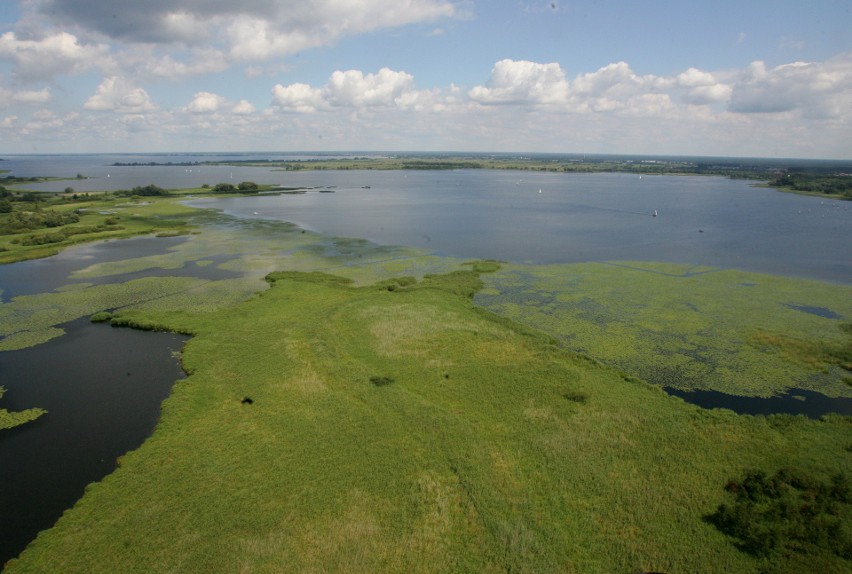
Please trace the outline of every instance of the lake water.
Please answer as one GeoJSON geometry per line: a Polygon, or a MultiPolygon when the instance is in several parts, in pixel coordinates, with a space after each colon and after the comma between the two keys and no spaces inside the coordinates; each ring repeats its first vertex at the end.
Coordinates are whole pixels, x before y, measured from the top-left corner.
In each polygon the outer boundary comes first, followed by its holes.
{"type": "Polygon", "coordinates": [[[278,219],[293,222],[305,228],[338,236],[359,237],[379,243],[422,247],[446,255],[540,263],[625,260],[658,261],[739,269],[847,283],[852,282],[852,263],[847,246],[852,245],[852,203],[803,197],[754,187],[747,182],[714,177],[640,176],[620,174],[565,174],[506,171],[461,170],[457,171],[364,171],[279,173],[277,183],[288,186],[320,187],[335,193],[310,193],[223,199],[207,198],[190,201],[191,205],[217,208],[237,217],[278,219]]]}
{"type": "Polygon", "coordinates": [[[160,155],[7,156],[0,167],[20,176],[48,175],[73,177],[79,172],[92,179],[46,182],[30,188],[57,191],[73,186],[77,191],[121,189],[150,184],[173,188],[242,181],[329,190],[335,192],[223,199],[199,199],[191,204],[218,208],[238,217],[280,219],[331,235],[362,238],[384,244],[424,247],[440,254],[521,262],[553,263],[610,260],[647,260],[722,267],[847,283],[852,282],[852,258],[847,247],[852,244],[852,202],[815,199],[754,187],[751,182],[714,177],[642,176],[627,174],[572,174],[518,171],[465,170],[441,171],[376,171],[370,170],[285,172],[267,168],[216,166],[157,166],[115,167],[113,163],[167,163],[249,159],[311,159],[315,156],[280,154],[190,154],[160,155]]]}
{"type": "MultiPolygon", "coordinates": [[[[417,246],[451,256],[545,263],[615,260],[645,260],[731,268],[848,283],[852,282],[852,203],[793,196],[718,177],[670,177],[615,174],[565,174],[512,171],[352,171],[281,172],[265,168],[193,166],[115,167],[114,162],[186,162],[244,158],[238,155],[98,156],[7,157],[0,165],[17,175],[71,177],[80,172],[92,179],[48,182],[31,188],[56,191],[71,186],[79,192],[130,188],[151,183],[165,187],[195,187],[206,183],[250,181],[313,189],[310,193],[228,199],[210,198],[191,200],[192,205],[216,208],[236,217],[282,220],[331,235],[363,238],[382,244],[417,246]]],[[[181,373],[171,354],[183,341],[175,336],[113,329],[81,320],[65,327],[69,334],[29,350],[0,353],[0,381],[8,390],[1,405],[13,411],[39,405],[51,411],[41,419],[0,435],[0,563],[19,552],[38,530],[48,526],[78,498],[86,484],[112,471],[115,457],[139,445],[154,427],[162,400],[181,373]]],[[[118,260],[162,251],[186,238],[129,240],[81,246],[50,259],[0,266],[0,284],[3,300],[22,294],[45,292],[67,283],[70,272],[96,262],[118,260]]],[[[165,275],[199,275],[216,272],[214,265],[203,267],[192,265],[165,275]]],[[[719,397],[685,397],[709,405],[719,397]]],[[[118,276],[97,281],[126,281],[137,276],[118,276]]],[[[806,402],[790,397],[786,403],[815,404],[810,396],[806,402]]]]}

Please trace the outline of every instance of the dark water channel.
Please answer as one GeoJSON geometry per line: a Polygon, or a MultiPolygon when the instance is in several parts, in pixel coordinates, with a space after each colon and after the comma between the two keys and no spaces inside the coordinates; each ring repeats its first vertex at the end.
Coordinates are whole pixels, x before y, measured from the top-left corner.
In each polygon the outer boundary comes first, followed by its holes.
{"type": "Polygon", "coordinates": [[[19,554],[41,529],[48,528],[81,497],[87,483],[100,480],[115,469],[116,458],[138,447],[153,431],[159,416],[161,403],[169,394],[174,382],[185,376],[172,353],[181,350],[186,337],[172,334],[144,332],[91,323],[85,318],[64,325],[67,334],[36,347],[0,354],[0,381],[6,389],[1,405],[11,412],[39,406],[49,411],[39,419],[0,433],[0,565],[19,554]]]}
{"type": "MultiPolygon", "coordinates": [[[[151,268],[119,275],[76,279],[71,277],[74,272],[96,263],[116,262],[134,258],[166,253],[169,249],[187,241],[187,237],[139,237],[137,238],[106,241],[70,248],[52,257],[21,262],[10,265],[0,265],[0,303],[21,295],[49,292],[63,286],[83,283],[90,284],[104,284],[129,281],[138,278],[158,276],[187,276],[212,280],[236,277],[238,273],[221,270],[218,266],[212,264],[200,266],[193,262],[186,263],[182,268],[174,269],[151,268]]],[[[216,264],[224,263],[230,256],[206,258],[216,264]]]]}
{"type": "Polygon", "coordinates": [[[786,414],[803,415],[815,419],[830,413],[835,413],[848,416],[852,415],[852,398],[833,398],[816,392],[803,389],[793,389],[784,394],[770,397],[744,397],[708,390],[685,391],[665,386],[664,390],[669,394],[679,397],[688,402],[707,409],[729,409],[739,414],[756,415],[786,414]]]}
{"type": "MultiPolygon", "coordinates": [[[[173,353],[181,349],[186,336],[117,329],[82,318],[64,325],[65,335],[29,349],[0,352],[0,385],[6,389],[0,407],[14,412],[40,406],[49,412],[37,420],[12,429],[0,431],[0,565],[19,554],[40,530],[51,527],[58,517],[79,499],[88,483],[99,480],[114,470],[116,457],[138,447],[152,432],[159,416],[161,402],[167,397],[174,382],[184,376],[173,353]]],[[[92,264],[163,254],[187,238],[157,238],[146,237],[95,243],[69,249],[54,257],[0,266],[1,302],[20,295],[48,292],[67,284],[124,282],[142,276],[165,275],[189,275],[216,278],[234,276],[211,265],[203,267],[191,263],[177,270],[156,269],[94,279],[72,280],[69,275],[92,264]]]]}

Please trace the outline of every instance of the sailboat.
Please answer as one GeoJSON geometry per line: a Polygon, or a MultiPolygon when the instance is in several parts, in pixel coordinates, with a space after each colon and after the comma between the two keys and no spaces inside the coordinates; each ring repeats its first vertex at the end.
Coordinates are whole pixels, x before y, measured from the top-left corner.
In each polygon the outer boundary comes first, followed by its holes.
{"type": "Polygon", "coordinates": [[[655,211],[654,209],[652,217],[653,215],[653,217],[657,217],[658,213],[656,209],[655,211]]]}

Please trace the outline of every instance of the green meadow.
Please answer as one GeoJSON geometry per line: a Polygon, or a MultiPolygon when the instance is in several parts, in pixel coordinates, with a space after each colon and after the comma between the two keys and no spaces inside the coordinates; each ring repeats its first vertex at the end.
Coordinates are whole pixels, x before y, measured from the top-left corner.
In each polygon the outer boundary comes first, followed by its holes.
{"type": "MultiPolygon", "coordinates": [[[[845,417],[741,416],[726,410],[704,410],[661,392],[659,384],[762,396],[800,387],[839,397],[852,396],[849,389],[850,289],[845,286],[731,271],[644,263],[526,266],[441,259],[423,251],[308,233],[286,223],[242,221],[181,206],[172,198],[122,205],[126,200],[103,200],[98,211],[118,211],[122,224],[154,235],[172,229],[188,235],[163,254],[92,265],[74,275],[80,282],[49,293],[17,297],[0,305],[0,353],[62,336],[61,323],[84,316],[140,328],[178,331],[193,335],[179,358],[188,376],[175,384],[154,433],[140,448],[122,457],[115,472],[88,487],[80,501],[3,570],[7,572],[579,572],[847,572],[852,554],[849,479],[852,474],[852,419],[845,417]],[[816,538],[783,527],[785,518],[761,497],[748,506],[733,506],[732,489],[753,472],[784,478],[783,468],[808,479],[776,479],[774,488],[821,500],[797,518],[816,538]],[[182,268],[188,264],[227,271],[221,278],[153,277],[121,281],[122,273],[182,268]]],[[[7,253],[25,249],[9,241],[7,253]]]]}

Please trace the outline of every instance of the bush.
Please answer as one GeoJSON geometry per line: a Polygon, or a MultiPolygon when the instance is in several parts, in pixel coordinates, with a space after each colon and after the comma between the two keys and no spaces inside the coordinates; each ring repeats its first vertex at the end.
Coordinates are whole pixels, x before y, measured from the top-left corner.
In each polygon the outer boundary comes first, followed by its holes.
{"type": "Polygon", "coordinates": [[[169,195],[168,191],[158,186],[151,184],[143,187],[142,186],[138,186],[129,191],[120,191],[116,192],[118,195],[134,197],[135,196],[141,197],[164,196],[169,195]]]}
{"type": "Polygon", "coordinates": [[[732,503],[722,503],[709,519],[723,532],[738,539],[743,550],[758,556],[768,557],[793,552],[831,553],[852,560],[852,533],[849,526],[852,515],[849,509],[852,493],[849,479],[841,473],[824,482],[799,471],[781,468],[774,476],[768,476],[762,471],[751,471],[741,480],[730,480],[725,489],[735,497],[732,503]]]}
{"type": "Polygon", "coordinates": [[[243,191],[255,191],[259,189],[258,184],[248,181],[243,181],[238,186],[238,190],[243,191]]]}
{"type": "Polygon", "coordinates": [[[35,246],[55,243],[59,243],[66,240],[67,238],[66,234],[61,231],[57,232],[51,233],[36,234],[26,237],[21,240],[21,245],[28,246],[35,246]]]}
{"type": "Polygon", "coordinates": [[[393,377],[381,376],[370,376],[370,382],[377,386],[385,386],[393,383],[394,381],[393,377]]]}
{"type": "Polygon", "coordinates": [[[228,183],[217,183],[213,188],[213,192],[223,193],[232,192],[236,190],[235,185],[228,183]]]}

